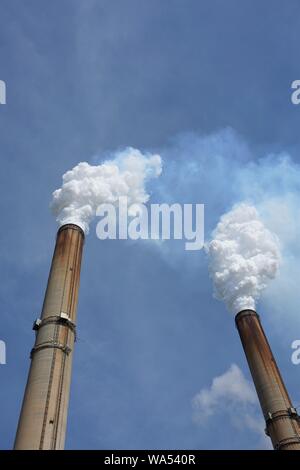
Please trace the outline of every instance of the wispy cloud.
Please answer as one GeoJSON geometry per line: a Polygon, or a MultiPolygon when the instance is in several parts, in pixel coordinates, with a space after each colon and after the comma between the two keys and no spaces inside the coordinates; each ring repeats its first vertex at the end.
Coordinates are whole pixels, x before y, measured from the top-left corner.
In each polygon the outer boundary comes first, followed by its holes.
{"type": "Polygon", "coordinates": [[[201,426],[205,425],[207,426],[211,418],[216,417],[220,418],[222,414],[226,414],[232,426],[241,431],[252,431],[258,435],[258,442],[257,447],[266,449],[270,447],[269,439],[264,435],[264,423],[259,414],[259,409],[256,394],[253,386],[245,377],[240,369],[236,364],[232,364],[226,372],[219,376],[213,378],[210,388],[203,388],[200,392],[195,395],[192,401],[194,421],[201,426]]]}

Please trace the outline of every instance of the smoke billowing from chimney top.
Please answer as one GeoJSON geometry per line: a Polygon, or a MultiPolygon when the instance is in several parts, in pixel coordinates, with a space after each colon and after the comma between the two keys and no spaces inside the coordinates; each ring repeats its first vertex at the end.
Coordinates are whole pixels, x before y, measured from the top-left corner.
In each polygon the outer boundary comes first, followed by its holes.
{"type": "Polygon", "coordinates": [[[145,183],[148,179],[159,176],[162,170],[162,162],[159,155],[144,155],[139,150],[132,148],[128,148],[123,151],[116,153],[114,160],[108,160],[99,165],[91,165],[86,162],[81,162],[71,170],[66,172],[63,176],[63,183],[61,188],[54,191],[51,208],[59,224],[74,223],[81,227],[87,234],[89,230],[89,224],[95,215],[97,207],[103,203],[111,203],[117,205],[120,197],[125,196],[128,198],[128,205],[136,203],[144,203],[150,198],[145,189],[145,183]]]}
{"type": "Polygon", "coordinates": [[[209,244],[207,248],[209,256],[209,271],[214,284],[214,293],[217,299],[224,301],[229,311],[235,314],[244,309],[255,309],[256,302],[270,280],[275,278],[278,270],[280,257],[279,244],[277,237],[268,230],[260,219],[256,207],[242,203],[233,207],[231,211],[222,216],[213,234],[213,239],[209,244]]]}

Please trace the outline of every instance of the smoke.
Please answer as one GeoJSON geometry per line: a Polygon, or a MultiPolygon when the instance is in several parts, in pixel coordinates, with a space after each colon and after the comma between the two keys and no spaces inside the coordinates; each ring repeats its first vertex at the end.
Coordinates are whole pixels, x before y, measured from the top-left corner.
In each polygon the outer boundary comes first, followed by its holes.
{"type": "Polygon", "coordinates": [[[132,148],[128,148],[123,151],[116,154],[114,159],[106,161],[100,165],[91,165],[86,162],[81,162],[72,169],[64,174],[62,187],[53,192],[53,196],[51,208],[59,224],[73,223],[79,225],[87,234],[89,230],[89,224],[95,215],[97,207],[103,203],[111,203],[117,205],[120,197],[127,196],[129,205],[136,203],[144,203],[150,198],[145,189],[145,183],[148,179],[160,176],[162,169],[162,162],[160,156],[156,154],[143,155],[139,150],[132,148]]]}
{"type": "MultiPolygon", "coordinates": [[[[179,201],[205,203],[205,233],[210,234],[218,222],[221,215],[240,201],[245,201],[256,208],[260,218],[269,230],[276,233],[280,241],[280,274],[269,285],[261,297],[261,303],[266,317],[272,313],[272,327],[277,329],[278,338],[293,341],[295,325],[300,328],[298,284],[300,273],[300,246],[299,242],[300,224],[300,164],[298,148],[283,149],[283,145],[276,145],[276,153],[273,146],[257,147],[255,142],[248,142],[240,135],[232,129],[227,128],[207,135],[192,133],[183,134],[173,139],[169,145],[159,151],[165,164],[163,177],[155,183],[157,201],[175,202],[179,201]],[[286,322],[283,330],[281,321],[286,319],[287,311],[292,322],[286,322]]],[[[164,243],[151,246],[159,251],[166,262],[185,274],[182,278],[186,288],[201,289],[201,295],[208,301],[206,295],[211,289],[206,279],[207,267],[207,260],[202,251],[194,252],[192,256],[174,244],[164,243]],[[201,279],[201,283],[194,287],[194,279],[201,279]]]]}
{"type": "MultiPolygon", "coordinates": [[[[272,311],[273,319],[277,318],[281,337],[286,332],[293,331],[292,324],[287,324],[285,330],[281,330],[281,321],[287,311],[295,323],[299,326],[299,300],[297,284],[300,274],[300,253],[299,242],[300,220],[300,165],[297,161],[297,154],[288,155],[287,151],[276,153],[270,153],[269,149],[258,149],[233,130],[227,128],[208,135],[190,133],[178,136],[158,151],[164,162],[164,176],[155,182],[155,192],[151,196],[156,203],[166,202],[170,204],[179,201],[205,204],[205,231],[210,234],[220,216],[239,201],[244,200],[255,207],[266,226],[279,237],[281,254],[280,273],[263,294],[263,309],[267,313],[272,311]]],[[[202,277],[201,289],[204,296],[211,290],[206,280],[207,263],[202,251],[194,252],[192,256],[183,249],[180,243],[157,243],[147,244],[147,248],[157,251],[167,263],[184,271],[184,281],[187,286],[193,285],[193,279],[202,277]]],[[[54,204],[56,216],[62,211],[62,194],[54,204]]],[[[70,221],[67,216],[61,213],[58,222],[70,221]]],[[[146,180],[155,174],[154,168],[150,167],[146,180]]],[[[112,160],[119,166],[118,153],[112,160]]],[[[141,153],[128,148],[123,154],[134,152],[141,153]]]]}
{"type": "Polygon", "coordinates": [[[231,211],[222,216],[213,234],[213,239],[209,244],[207,249],[209,254],[209,271],[214,283],[214,291],[216,298],[224,301],[229,311],[235,314],[244,309],[254,309],[257,301],[270,280],[274,279],[278,270],[280,255],[278,238],[266,228],[261,220],[255,207],[246,203],[242,203],[233,207],[231,211]]]}

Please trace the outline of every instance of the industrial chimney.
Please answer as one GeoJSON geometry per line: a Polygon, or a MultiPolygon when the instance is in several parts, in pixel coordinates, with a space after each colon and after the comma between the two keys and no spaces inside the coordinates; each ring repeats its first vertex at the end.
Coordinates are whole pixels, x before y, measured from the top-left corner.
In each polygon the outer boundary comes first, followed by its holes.
{"type": "Polygon", "coordinates": [[[41,317],[35,321],[33,328],[37,334],[34,346],[31,352],[31,364],[18,425],[14,448],[18,449],[49,450],[60,450],[64,448],[71,377],[72,360],[74,343],[76,339],[76,314],[84,233],[79,226],[72,224],[67,224],[60,227],[57,234],[56,244],[47,286],[41,317]]]}
{"type": "Polygon", "coordinates": [[[293,407],[263,329],[258,314],[253,310],[243,310],[237,314],[235,320],[255,386],[266,423],[266,434],[270,437],[275,450],[300,450],[300,419],[295,408],[293,407]]]}

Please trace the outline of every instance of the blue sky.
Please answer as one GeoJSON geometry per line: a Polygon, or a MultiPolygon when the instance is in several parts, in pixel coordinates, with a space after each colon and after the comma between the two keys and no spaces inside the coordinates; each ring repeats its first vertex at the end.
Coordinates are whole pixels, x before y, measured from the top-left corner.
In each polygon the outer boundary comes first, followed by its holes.
{"type": "MultiPolygon", "coordinates": [[[[32,320],[39,316],[55,240],[56,226],[49,209],[52,190],[60,186],[62,174],[80,161],[92,162],[111,151],[129,146],[160,153],[164,161],[164,173],[148,186],[154,202],[197,202],[206,204],[206,238],[223,212],[244,197],[257,204],[282,241],[284,261],[280,276],[266,293],[259,306],[265,328],[295,404],[300,404],[299,381],[300,366],[291,364],[291,341],[300,338],[298,284],[300,253],[298,246],[300,108],[291,104],[291,82],[299,78],[299,3],[293,0],[285,4],[280,1],[197,0],[163,2],[159,0],[37,1],[2,0],[0,7],[0,78],[7,84],[7,105],[0,106],[1,206],[0,282],[1,310],[0,337],[7,345],[7,365],[0,365],[0,448],[12,447],[29,364],[29,352],[33,343],[32,320]]],[[[243,449],[263,446],[259,432],[234,421],[222,403],[203,425],[194,419],[193,398],[202,390],[210,387],[213,379],[237,364],[249,382],[250,377],[233,319],[213,297],[204,252],[185,252],[180,244],[171,243],[159,248],[152,243],[117,241],[100,242],[96,237],[94,224],[86,240],[78,312],[78,341],[76,346],[67,438],[67,449],[96,448],[168,448],[243,449]]]]}

